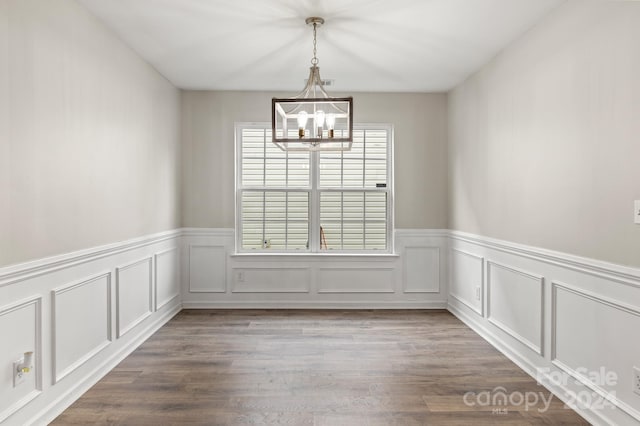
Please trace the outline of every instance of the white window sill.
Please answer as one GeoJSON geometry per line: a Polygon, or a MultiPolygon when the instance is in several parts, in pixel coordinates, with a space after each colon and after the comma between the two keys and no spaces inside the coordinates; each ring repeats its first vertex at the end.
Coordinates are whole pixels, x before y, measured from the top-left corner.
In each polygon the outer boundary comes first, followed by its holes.
{"type": "Polygon", "coordinates": [[[280,252],[271,253],[267,252],[259,252],[255,253],[251,252],[237,252],[230,255],[231,258],[246,259],[266,259],[268,258],[281,260],[285,258],[313,260],[329,259],[368,260],[387,260],[391,261],[400,257],[400,255],[395,253],[347,253],[343,252],[333,253],[311,253],[307,252],[301,253],[290,252],[292,253],[280,252]]]}

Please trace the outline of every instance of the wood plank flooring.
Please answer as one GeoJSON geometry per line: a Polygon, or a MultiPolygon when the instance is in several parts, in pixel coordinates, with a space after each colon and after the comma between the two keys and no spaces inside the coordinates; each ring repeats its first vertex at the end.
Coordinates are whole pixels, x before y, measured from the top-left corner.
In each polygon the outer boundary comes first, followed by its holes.
{"type": "MultiPolygon", "coordinates": [[[[447,311],[420,311],[210,310],[184,310],[156,333],[55,420],[54,425],[112,424],[117,425],[372,425],[574,425],[589,424],[554,397],[547,411],[542,402],[528,409],[520,404],[487,406],[465,404],[463,396],[468,392],[493,394],[496,387],[503,387],[507,394],[531,392],[550,397],[545,389],[447,311]]],[[[476,402],[475,396],[466,400],[476,402]]]]}

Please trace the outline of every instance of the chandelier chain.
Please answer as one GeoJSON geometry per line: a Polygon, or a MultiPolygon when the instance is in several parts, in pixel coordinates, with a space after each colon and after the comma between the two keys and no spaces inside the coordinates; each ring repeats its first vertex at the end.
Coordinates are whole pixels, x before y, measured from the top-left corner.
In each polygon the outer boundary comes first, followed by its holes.
{"type": "Polygon", "coordinates": [[[313,24],[313,57],[311,61],[312,66],[316,66],[319,62],[316,55],[317,55],[317,38],[316,34],[317,24],[315,21],[313,24]]]}
{"type": "Polygon", "coordinates": [[[284,151],[350,151],[353,143],[353,97],[333,97],[325,91],[318,64],[317,49],[317,30],[326,22],[322,17],[310,16],[305,19],[305,24],[313,27],[313,54],[306,84],[300,93],[293,97],[287,98],[272,98],[272,141],[280,149],[284,151]]]}

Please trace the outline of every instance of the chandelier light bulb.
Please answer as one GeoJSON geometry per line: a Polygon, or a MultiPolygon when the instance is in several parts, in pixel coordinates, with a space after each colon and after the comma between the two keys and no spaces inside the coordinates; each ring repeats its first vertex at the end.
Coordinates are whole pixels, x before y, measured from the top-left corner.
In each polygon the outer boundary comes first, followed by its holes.
{"type": "Polygon", "coordinates": [[[317,110],[315,114],[315,122],[317,130],[317,135],[316,137],[322,138],[323,134],[323,130],[325,119],[325,115],[324,111],[320,110],[317,110]]]}
{"type": "Polygon", "coordinates": [[[328,128],[330,129],[334,129],[336,119],[335,114],[331,113],[327,114],[326,115],[326,123],[328,128]]]}
{"type": "Polygon", "coordinates": [[[326,122],[328,130],[329,138],[333,138],[334,136],[335,121],[336,119],[335,114],[331,113],[327,114],[326,115],[326,122]]]}
{"type": "Polygon", "coordinates": [[[299,134],[299,138],[303,138],[304,136],[306,124],[308,120],[308,113],[305,111],[300,111],[297,115],[297,119],[299,134]]]}

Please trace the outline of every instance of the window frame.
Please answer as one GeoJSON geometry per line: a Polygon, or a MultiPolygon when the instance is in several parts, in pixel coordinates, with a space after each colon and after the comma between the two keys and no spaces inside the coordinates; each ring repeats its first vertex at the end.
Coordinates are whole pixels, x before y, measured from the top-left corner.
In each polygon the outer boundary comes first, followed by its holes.
{"type": "MultiPolygon", "coordinates": [[[[309,186],[289,188],[277,187],[243,187],[242,182],[242,130],[247,129],[258,129],[266,131],[272,131],[269,123],[263,122],[236,122],[234,126],[235,186],[234,196],[235,214],[235,254],[259,255],[281,255],[326,256],[336,255],[347,256],[360,256],[391,255],[395,254],[394,239],[394,156],[394,128],[392,124],[380,123],[353,123],[353,133],[363,130],[385,130],[387,135],[386,154],[386,188],[342,187],[320,187],[320,159],[321,151],[311,151],[309,158],[309,186]],[[300,192],[309,194],[308,214],[309,234],[309,247],[304,249],[273,249],[269,248],[255,249],[243,249],[242,244],[243,223],[241,203],[243,191],[270,192],[300,192]],[[386,224],[386,249],[361,249],[357,250],[341,249],[320,249],[320,197],[322,192],[352,192],[359,193],[375,192],[387,194],[386,224]]],[[[362,157],[366,165],[366,156],[362,157]]]]}

